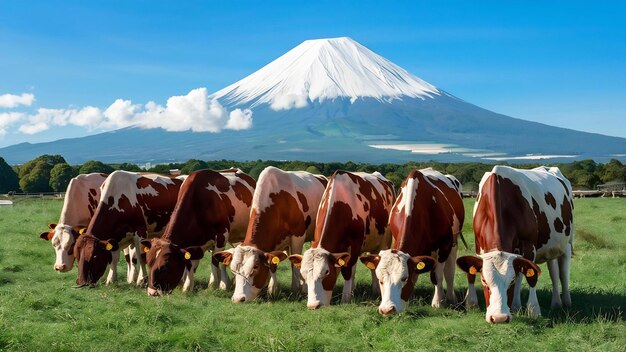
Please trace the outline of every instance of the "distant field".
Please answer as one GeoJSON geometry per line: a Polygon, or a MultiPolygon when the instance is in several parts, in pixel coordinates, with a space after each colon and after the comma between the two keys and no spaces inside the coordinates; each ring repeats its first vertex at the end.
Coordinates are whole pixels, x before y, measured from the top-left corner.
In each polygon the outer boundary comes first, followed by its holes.
{"type": "MultiPolygon", "coordinates": [[[[426,277],[420,277],[416,297],[405,314],[384,319],[376,312],[377,300],[368,293],[370,276],[365,267],[359,264],[357,292],[353,303],[308,312],[302,299],[283,289],[275,302],[266,300],[236,305],[230,302],[230,292],[207,290],[208,261],[203,261],[197,276],[196,292],[184,294],[178,290],[168,297],[149,298],[143,290],[125,284],[125,265],[121,270],[120,284],[112,287],[101,286],[91,289],[73,289],[76,271],[60,275],[53,271],[54,254],[50,244],[39,239],[38,234],[46,229],[46,224],[57,220],[63,200],[24,199],[16,201],[13,207],[0,208],[0,350],[51,351],[63,350],[148,351],[192,350],[259,351],[303,350],[330,351],[386,350],[405,351],[525,350],[626,351],[626,230],[626,199],[575,199],[575,255],[572,263],[571,284],[574,307],[570,310],[550,311],[550,282],[547,268],[543,265],[538,291],[543,317],[536,319],[517,314],[511,324],[492,326],[484,322],[484,303],[480,292],[481,312],[431,308],[432,287],[426,277]]],[[[471,229],[472,200],[465,200],[467,219],[464,231],[470,250],[462,248],[458,255],[473,253],[473,235],[471,229]]],[[[287,288],[290,277],[288,263],[280,263],[279,276],[283,288],[287,288]]],[[[462,297],[466,288],[465,278],[457,271],[457,296],[462,297]]],[[[527,293],[524,289],[522,296],[525,303],[527,293]]]]}

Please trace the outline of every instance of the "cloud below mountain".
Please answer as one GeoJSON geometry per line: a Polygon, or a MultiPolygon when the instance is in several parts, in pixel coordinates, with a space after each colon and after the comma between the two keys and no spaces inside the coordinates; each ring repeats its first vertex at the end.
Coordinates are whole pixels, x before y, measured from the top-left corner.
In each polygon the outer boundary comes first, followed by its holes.
{"type": "MultiPolygon", "coordinates": [[[[151,101],[144,105],[136,104],[129,100],[118,99],[105,109],[92,106],[77,108],[58,109],[38,108],[35,113],[11,112],[0,113],[0,135],[6,134],[9,127],[18,125],[17,130],[25,134],[37,134],[57,126],[65,126],[72,125],[81,127],[91,130],[109,130],[132,126],[149,129],[154,128],[161,128],[168,131],[220,132],[224,129],[237,130],[252,128],[252,111],[247,109],[236,109],[229,111],[215,99],[209,97],[206,88],[199,88],[191,90],[187,95],[170,97],[164,106],[151,101]]],[[[21,101],[20,105],[30,105],[35,98],[31,93],[29,98],[13,99],[18,95],[4,94],[0,99],[1,107],[16,107],[16,101],[21,101]]]]}

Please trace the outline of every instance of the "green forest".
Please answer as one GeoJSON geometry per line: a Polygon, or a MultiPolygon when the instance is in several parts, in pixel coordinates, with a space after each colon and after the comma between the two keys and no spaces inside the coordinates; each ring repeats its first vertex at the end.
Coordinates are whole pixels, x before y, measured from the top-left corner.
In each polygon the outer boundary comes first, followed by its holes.
{"type": "MultiPolygon", "coordinates": [[[[95,172],[109,173],[118,170],[152,172],[167,174],[173,169],[179,169],[182,174],[188,174],[196,170],[207,168],[217,170],[237,167],[257,179],[264,167],[273,166],[286,170],[304,170],[312,173],[330,176],[334,171],[339,170],[372,172],[377,171],[393,182],[398,188],[410,170],[431,167],[443,173],[454,175],[463,185],[463,191],[476,191],[483,174],[493,168],[494,164],[473,163],[410,162],[403,164],[395,164],[391,163],[375,164],[349,162],[331,162],[327,163],[299,161],[273,161],[269,160],[243,161],[224,160],[206,161],[194,159],[179,163],[160,164],[144,169],[138,165],[129,163],[115,164],[108,164],[95,160],[88,161],[80,165],[69,165],[61,155],[43,155],[21,165],[9,165],[0,156],[0,194],[15,193],[63,192],[71,179],[79,174],[95,172]]],[[[566,163],[551,164],[550,166],[558,166],[571,183],[574,189],[594,189],[601,184],[626,181],[626,166],[615,158],[606,163],[598,163],[592,160],[585,160],[566,163]]],[[[543,164],[516,164],[500,163],[520,168],[533,168],[543,164]]]]}

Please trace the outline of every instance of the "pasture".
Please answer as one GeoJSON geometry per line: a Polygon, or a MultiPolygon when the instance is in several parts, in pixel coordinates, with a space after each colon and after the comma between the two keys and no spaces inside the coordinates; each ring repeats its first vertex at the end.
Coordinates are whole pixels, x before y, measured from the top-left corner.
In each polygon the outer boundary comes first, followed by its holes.
{"type": "MultiPolygon", "coordinates": [[[[291,294],[288,289],[290,277],[288,261],[279,264],[280,295],[271,301],[264,297],[257,301],[237,305],[230,302],[231,292],[207,290],[209,263],[203,260],[196,276],[196,291],[185,295],[179,289],[169,296],[158,298],[147,297],[145,291],[125,283],[125,263],[120,262],[120,282],[115,286],[75,289],[76,269],[64,274],[53,272],[54,253],[50,244],[38,237],[49,222],[56,222],[63,200],[24,199],[15,201],[13,207],[0,208],[0,350],[53,351],[59,350],[154,351],[189,350],[259,351],[413,350],[436,351],[459,350],[541,350],[626,351],[625,307],[626,301],[626,199],[575,199],[575,237],[571,276],[572,310],[550,310],[550,280],[546,266],[541,264],[538,295],[544,316],[534,319],[521,313],[514,316],[513,323],[493,326],[484,321],[484,301],[479,283],[477,287],[482,310],[466,312],[459,308],[434,309],[430,307],[433,289],[426,275],[419,278],[417,292],[406,313],[386,319],[377,313],[378,300],[369,293],[370,276],[365,267],[359,263],[355,298],[351,304],[337,305],[316,311],[307,311],[304,298],[291,294]]],[[[470,248],[460,247],[459,255],[473,254],[473,237],[471,226],[473,199],[465,199],[466,219],[464,234],[470,248]]],[[[467,286],[465,276],[457,269],[456,297],[463,298],[467,286]]],[[[337,300],[343,283],[340,278],[335,292],[337,300]]],[[[523,288],[522,297],[525,305],[527,292],[523,288]]]]}

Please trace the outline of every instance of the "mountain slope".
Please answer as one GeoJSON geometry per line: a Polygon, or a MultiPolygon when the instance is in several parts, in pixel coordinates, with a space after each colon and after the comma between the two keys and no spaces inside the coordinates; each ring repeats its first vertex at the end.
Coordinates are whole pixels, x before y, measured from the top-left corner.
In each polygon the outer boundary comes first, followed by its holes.
{"type": "Polygon", "coordinates": [[[36,144],[20,144],[0,149],[0,153],[9,163],[22,163],[44,153],[62,154],[70,163],[81,163],[91,158],[111,162],[152,162],[183,161],[190,158],[251,160],[260,159],[293,159],[321,161],[405,162],[410,160],[483,161],[497,158],[533,161],[541,155],[551,156],[551,161],[591,158],[601,162],[612,158],[625,159],[626,139],[583,132],[526,121],[491,112],[454,97],[426,82],[348,38],[306,41],[279,58],[247,77],[211,95],[229,109],[248,108],[253,109],[253,127],[248,130],[215,133],[169,132],[159,129],[142,129],[133,127],[86,137],[36,144]]]}

